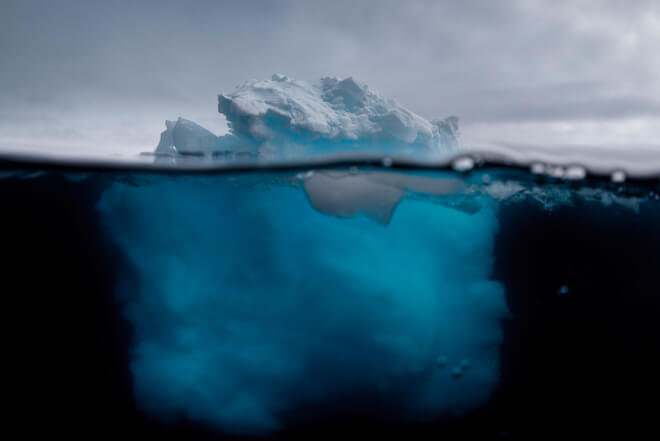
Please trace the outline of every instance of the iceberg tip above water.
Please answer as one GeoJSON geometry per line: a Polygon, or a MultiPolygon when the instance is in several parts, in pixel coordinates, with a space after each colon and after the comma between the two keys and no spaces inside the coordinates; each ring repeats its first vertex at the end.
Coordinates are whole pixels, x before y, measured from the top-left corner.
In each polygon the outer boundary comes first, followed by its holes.
{"type": "Polygon", "coordinates": [[[226,117],[230,131],[227,135],[217,136],[193,122],[180,118],[175,122],[167,120],[156,153],[204,154],[240,150],[280,153],[306,151],[320,152],[365,150],[383,152],[400,152],[427,153],[451,151],[457,148],[458,118],[453,116],[443,119],[430,121],[405,108],[393,100],[384,98],[366,85],[349,78],[326,77],[313,84],[275,73],[270,80],[250,80],[239,86],[230,94],[218,94],[218,111],[226,117]]]}

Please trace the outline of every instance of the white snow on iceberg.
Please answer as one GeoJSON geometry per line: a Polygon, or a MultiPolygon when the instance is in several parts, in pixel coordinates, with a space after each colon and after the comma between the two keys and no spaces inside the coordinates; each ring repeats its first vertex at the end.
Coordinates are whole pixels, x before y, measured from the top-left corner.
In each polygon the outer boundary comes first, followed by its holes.
{"type": "Polygon", "coordinates": [[[175,122],[168,121],[156,151],[158,153],[204,154],[248,149],[278,154],[367,150],[380,152],[417,153],[430,153],[450,151],[457,147],[458,118],[453,116],[442,120],[429,121],[402,106],[393,100],[384,98],[367,86],[349,78],[343,79],[326,77],[313,84],[276,74],[269,80],[252,80],[241,85],[232,93],[218,95],[218,111],[227,118],[230,133],[224,136],[217,136],[191,121],[180,118],[175,122]]]}

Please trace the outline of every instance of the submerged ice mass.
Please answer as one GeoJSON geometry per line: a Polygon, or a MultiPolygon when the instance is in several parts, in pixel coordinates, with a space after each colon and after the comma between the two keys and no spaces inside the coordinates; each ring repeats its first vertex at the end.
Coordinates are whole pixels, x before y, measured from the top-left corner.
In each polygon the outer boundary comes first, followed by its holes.
{"type": "Polygon", "coordinates": [[[315,173],[275,180],[267,175],[190,177],[183,180],[156,176],[139,183],[114,182],[98,203],[110,238],[119,246],[129,263],[124,280],[117,292],[134,332],[131,367],[137,404],[150,414],[168,419],[183,417],[236,433],[266,433],[303,420],[311,409],[333,409],[359,415],[387,415],[388,420],[425,421],[476,408],[488,400],[499,379],[500,321],[508,314],[503,287],[491,279],[494,234],[498,227],[493,199],[470,195],[478,202],[472,210],[455,209],[447,201],[464,197],[465,186],[452,175],[442,179],[394,173],[315,173]]]}
{"type": "Polygon", "coordinates": [[[156,153],[207,154],[245,149],[279,154],[307,152],[322,152],[368,150],[383,152],[394,150],[398,152],[431,153],[451,150],[457,147],[458,119],[452,116],[442,120],[429,121],[402,106],[393,100],[384,98],[367,86],[349,78],[323,78],[317,83],[313,84],[276,74],[269,80],[249,81],[241,85],[232,93],[218,95],[218,109],[228,122],[230,134],[217,136],[191,121],[180,118],[175,122],[168,120],[156,153]]]}

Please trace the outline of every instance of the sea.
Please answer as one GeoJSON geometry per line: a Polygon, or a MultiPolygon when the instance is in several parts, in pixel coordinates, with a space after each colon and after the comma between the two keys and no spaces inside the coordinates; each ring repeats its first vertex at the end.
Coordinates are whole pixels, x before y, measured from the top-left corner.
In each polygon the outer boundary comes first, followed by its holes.
{"type": "Polygon", "coordinates": [[[45,431],[67,437],[184,440],[241,439],[520,439],[656,435],[660,390],[660,174],[592,173],[587,168],[529,164],[464,157],[438,165],[350,157],[323,161],[271,164],[224,161],[177,164],[167,158],[151,163],[85,162],[4,155],[0,160],[0,226],[2,233],[3,354],[5,421],[25,436],[45,431]]]}

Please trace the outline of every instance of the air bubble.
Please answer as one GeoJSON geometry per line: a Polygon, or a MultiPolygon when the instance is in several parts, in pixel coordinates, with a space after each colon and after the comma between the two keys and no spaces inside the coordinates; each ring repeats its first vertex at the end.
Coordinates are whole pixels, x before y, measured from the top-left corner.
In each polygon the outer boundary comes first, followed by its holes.
{"type": "Polygon", "coordinates": [[[624,172],[620,170],[615,170],[611,175],[611,181],[615,183],[621,183],[625,182],[626,178],[626,176],[624,172]]]}
{"type": "Polygon", "coordinates": [[[436,360],[436,365],[439,367],[444,367],[447,365],[448,359],[446,356],[438,356],[436,360]]]}
{"type": "Polygon", "coordinates": [[[469,171],[473,169],[475,164],[473,159],[470,157],[461,157],[453,161],[452,166],[455,171],[464,172],[469,171]]]}
{"type": "Polygon", "coordinates": [[[546,170],[547,175],[556,178],[560,179],[565,177],[565,173],[566,173],[563,167],[559,166],[555,166],[553,167],[548,167],[546,170]]]}
{"type": "Polygon", "coordinates": [[[586,171],[584,167],[578,166],[571,166],[566,169],[565,176],[565,178],[569,180],[581,180],[585,178],[586,176],[586,171]]]}
{"type": "Polygon", "coordinates": [[[558,289],[557,293],[559,296],[563,296],[568,295],[569,291],[569,290],[568,286],[564,285],[563,285],[558,289]]]}
{"type": "Polygon", "coordinates": [[[388,168],[392,166],[393,162],[392,158],[388,157],[384,157],[382,160],[382,164],[383,166],[388,168]]]}
{"type": "Polygon", "coordinates": [[[541,174],[545,173],[545,168],[544,164],[540,163],[535,163],[531,165],[531,172],[534,174],[541,174]]]}

